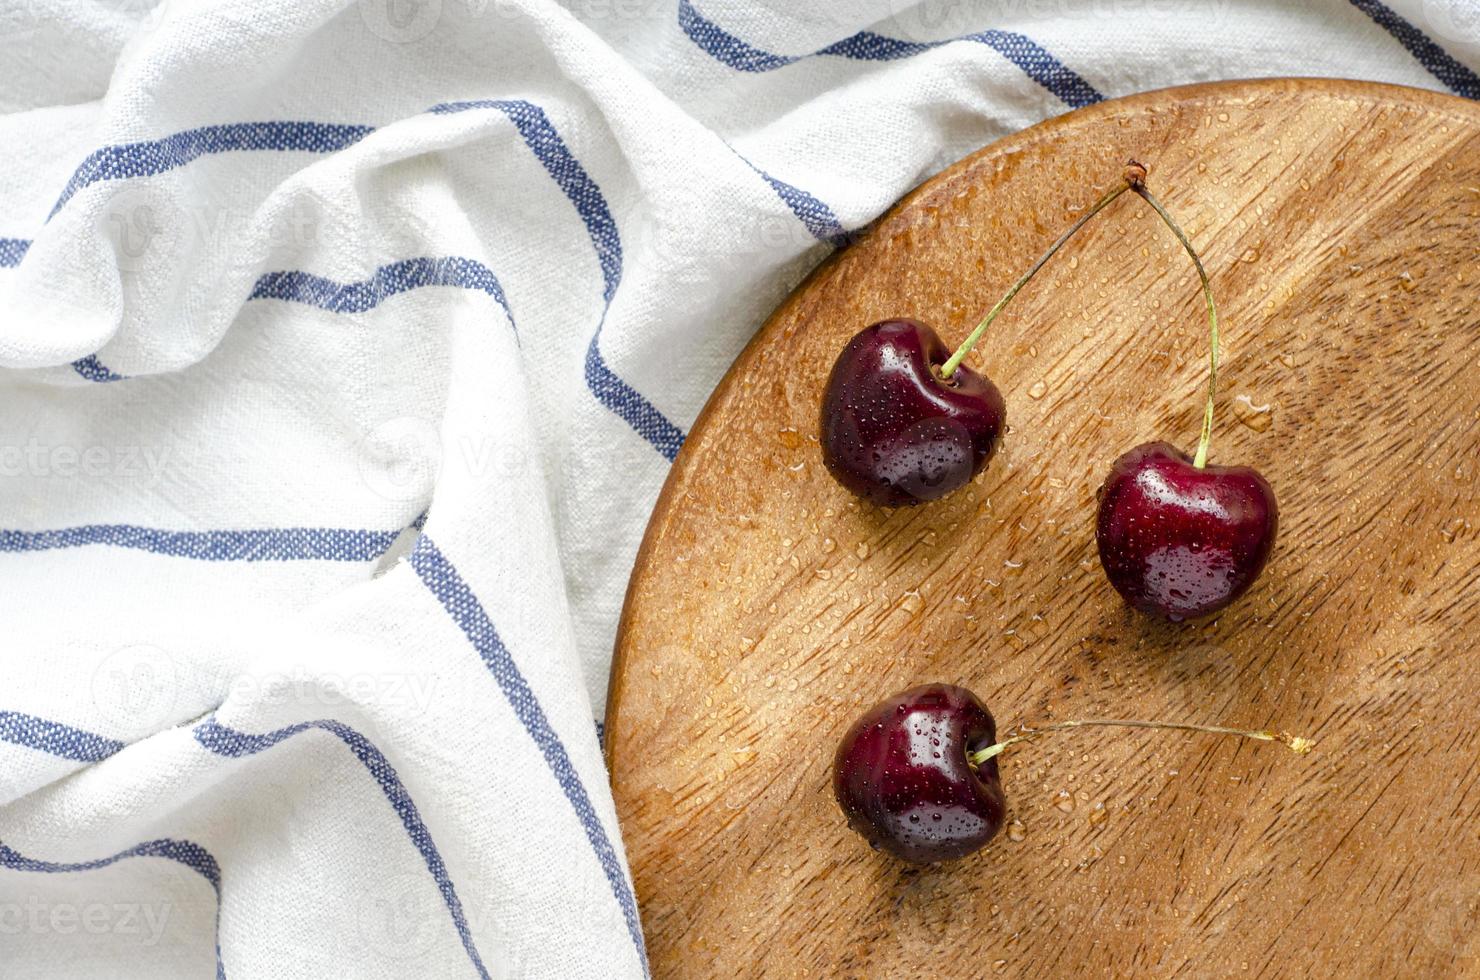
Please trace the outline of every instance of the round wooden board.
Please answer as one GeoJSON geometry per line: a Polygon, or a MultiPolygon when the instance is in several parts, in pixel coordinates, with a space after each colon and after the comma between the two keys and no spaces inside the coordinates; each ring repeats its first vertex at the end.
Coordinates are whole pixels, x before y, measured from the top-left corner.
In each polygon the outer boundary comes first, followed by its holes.
{"type": "Polygon", "coordinates": [[[1134,96],[1068,114],[986,148],[915,191],[858,243],[828,260],[781,306],[722,381],[677,460],[646,534],[619,631],[607,721],[608,761],[656,977],[1480,976],[1480,679],[1474,646],[1480,634],[1480,106],[1427,92],[1352,82],[1283,80],[1195,86],[1134,96]],[[1259,465],[1279,493],[1283,526],[1273,561],[1256,588],[1218,620],[1175,628],[1129,613],[1102,576],[1093,539],[1095,492],[1115,456],[1146,439],[1196,443],[1207,349],[1199,294],[1186,256],[1141,200],[1127,194],[1099,217],[1025,290],[971,358],[1003,389],[1012,426],[986,473],[944,502],[889,513],[858,504],[823,469],[817,440],[819,393],[836,352],[861,326],[892,315],[922,317],[952,345],[1047,244],[1116,179],[1129,156],[1149,165],[1151,185],[1202,249],[1226,323],[1226,370],[1212,460],[1259,465]],[[954,865],[914,870],[872,851],[845,827],[829,788],[833,748],[855,715],[897,689],[938,679],[976,690],[1004,726],[1073,717],[1133,716],[1295,730],[1318,739],[1313,755],[1209,736],[1103,730],[1071,733],[1008,752],[1001,769],[1015,825],[980,853],[954,865]]]}

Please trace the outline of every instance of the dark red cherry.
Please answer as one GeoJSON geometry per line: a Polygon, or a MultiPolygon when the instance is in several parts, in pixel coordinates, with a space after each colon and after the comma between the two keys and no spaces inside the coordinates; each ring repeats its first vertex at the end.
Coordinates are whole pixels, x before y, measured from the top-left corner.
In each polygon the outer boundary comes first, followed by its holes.
{"type": "Polygon", "coordinates": [[[908,690],[876,706],[852,725],[838,748],[834,764],[834,791],[850,827],[874,845],[907,862],[925,864],[962,857],[984,846],[1000,829],[1007,809],[995,757],[974,768],[966,756],[996,743],[995,723],[988,709],[968,690],[947,684],[931,684],[908,690]]]}
{"type": "Polygon", "coordinates": [[[1119,458],[1099,492],[1097,539],[1101,563],[1110,582],[1134,608],[1175,622],[1211,614],[1226,607],[1249,588],[1265,567],[1277,535],[1278,511],[1274,492],[1264,477],[1251,467],[1195,466],[1190,457],[1164,442],[1142,444],[1119,458]]]}
{"type": "Polygon", "coordinates": [[[940,499],[970,481],[989,461],[1006,420],[1002,395],[990,380],[961,364],[949,380],[942,380],[937,370],[952,354],[932,328],[913,319],[884,320],[864,329],[846,345],[833,367],[825,388],[821,414],[821,443],[824,461],[835,478],[851,492],[881,506],[899,506],[940,499]]]}

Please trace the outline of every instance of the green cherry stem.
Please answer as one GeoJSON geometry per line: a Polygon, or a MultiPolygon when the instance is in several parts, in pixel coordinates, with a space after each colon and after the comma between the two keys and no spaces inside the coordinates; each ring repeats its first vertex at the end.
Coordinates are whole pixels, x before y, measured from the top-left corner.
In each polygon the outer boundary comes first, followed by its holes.
{"type": "Polygon", "coordinates": [[[1021,733],[967,755],[968,763],[974,768],[1004,752],[1010,746],[1034,739],[1046,733],[1089,727],[1111,727],[1174,730],[1232,736],[1261,741],[1282,743],[1298,755],[1310,753],[1314,743],[1311,739],[1282,732],[1246,730],[1217,726],[1125,719],[1069,720],[1025,729],[1021,733]]]}
{"type": "Polygon", "coordinates": [[[1212,433],[1220,351],[1220,341],[1217,314],[1208,276],[1200,259],[1188,237],[1158,200],[1145,189],[1144,184],[1134,184],[1131,188],[1144,199],[1157,213],[1180,242],[1191,259],[1199,276],[1206,303],[1210,333],[1210,366],[1208,388],[1201,434],[1193,465],[1200,469],[1206,466],[1212,433]]]}
{"type": "Polygon", "coordinates": [[[1092,218],[1127,190],[1140,187],[1146,175],[1145,168],[1132,160],[1127,166],[1123,181],[1120,185],[1108,192],[1087,211],[1042,254],[1032,266],[1015,282],[992,308],[944,364],[940,368],[941,379],[950,379],[963,360],[981,338],[987,329],[1013,298],[1037,273],[1056,252],[1066,243],[1092,218]]]}

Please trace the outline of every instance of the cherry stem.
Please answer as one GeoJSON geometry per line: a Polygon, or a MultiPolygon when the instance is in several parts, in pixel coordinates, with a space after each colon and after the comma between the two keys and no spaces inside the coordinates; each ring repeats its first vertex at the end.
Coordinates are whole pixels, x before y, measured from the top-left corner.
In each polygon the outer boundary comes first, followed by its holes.
{"type": "Polygon", "coordinates": [[[1127,167],[1123,183],[1108,192],[1087,211],[1043,253],[1031,267],[1015,282],[992,308],[945,363],[940,367],[940,376],[944,379],[949,379],[980,339],[991,324],[1021,289],[1030,281],[1052,256],[1092,218],[1127,190],[1139,187],[1146,174],[1145,168],[1133,161],[1127,167]]]}
{"type": "Polygon", "coordinates": [[[1210,335],[1210,365],[1208,390],[1200,439],[1194,460],[1194,467],[1201,469],[1206,465],[1212,432],[1220,350],[1220,341],[1216,309],[1208,276],[1198,255],[1188,237],[1158,200],[1146,190],[1143,184],[1136,184],[1131,187],[1138,194],[1153,208],[1180,242],[1191,259],[1199,276],[1207,307],[1210,335]]]}
{"type": "Polygon", "coordinates": [[[1025,729],[1019,734],[967,755],[968,763],[974,768],[1004,752],[1010,746],[1034,739],[1046,733],[1088,727],[1113,727],[1176,730],[1234,736],[1261,741],[1282,743],[1299,755],[1309,754],[1314,744],[1311,739],[1282,732],[1243,730],[1218,726],[1125,719],[1097,719],[1068,721],[1043,725],[1036,728],[1025,729]]]}

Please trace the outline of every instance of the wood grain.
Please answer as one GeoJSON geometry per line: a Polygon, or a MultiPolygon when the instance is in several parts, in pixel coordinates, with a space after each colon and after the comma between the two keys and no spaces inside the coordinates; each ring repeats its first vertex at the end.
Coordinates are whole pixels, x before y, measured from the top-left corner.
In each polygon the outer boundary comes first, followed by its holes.
{"type": "Polygon", "coordinates": [[[1192,86],[1109,102],[1053,120],[982,150],[915,191],[858,243],[831,258],[786,301],[738,359],[697,423],[665,486],[631,582],[617,646],[607,721],[609,764],[656,977],[1218,976],[1480,976],[1480,672],[1475,647],[1480,631],[1480,106],[1435,94],[1370,84],[1298,80],[1192,86]],[[1201,247],[1225,318],[1226,364],[1212,461],[1258,464],[1281,498],[1281,541],[1260,584],[1219,620],[1173,628],[1129,613],[1101,575],[1092,538],[1096,489],[1116,455],[1149,438],[1196,443],[1207,345],[1196,280],[1183,253],[1144,203],[1127,194],[1097,219],[1019,297],[971,358],[1004,390],[1011,427],[997,458],[973,485],[941,503],[889,513],[858,504],[822,468],[816,433],[821,384],[842,343],[865,324],[896,314],[925,318],[953,345],[1022,269],[1134,158],[1150,165],[1150,184],[1201,247]],[[916,871],[874,853],[846,829],[829,791],[836,739],[859,712],[902,687],[936,679],[969,685],[1006,726],[1073,717],[1135,716],[1297,730],[1318,740],[1310,757],[1220,738],[1144,732],[1075,732],[1008,752],[1001,768],[1015,823],[983,852],[953,866],[916,871]]]}

